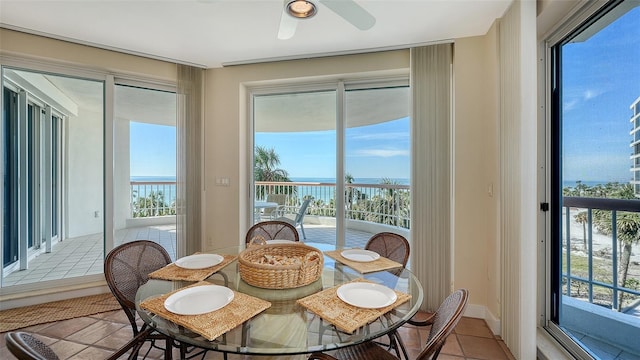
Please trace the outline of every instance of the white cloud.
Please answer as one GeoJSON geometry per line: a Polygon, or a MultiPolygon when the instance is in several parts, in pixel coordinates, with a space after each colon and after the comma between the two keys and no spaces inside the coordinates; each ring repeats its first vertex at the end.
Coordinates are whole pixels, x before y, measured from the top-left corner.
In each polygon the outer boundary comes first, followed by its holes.
{"type": "Polygon", "coordinates": [[[390,132],[388,133],[382,133],[370,134],[356,135],[352,137],[352,139],[363,140],[389,140],[408,139],[410,135],[406,132],[390,132]]]}
{"type": "Polygon", "coordinates": [[[381,157],[385,158],[397,156],[409,156],[409,150],[387,149],[363,149],[357,151],[352,155],[357,156],[366,156],[381,157]]]}
{"type": "Polygon", "coordinates": [[[592,90],[585,90],[583,94],[584,101],[585,100],[589,100],[598,96],[602,94],[603,92],[604,91],[592,90]]]}

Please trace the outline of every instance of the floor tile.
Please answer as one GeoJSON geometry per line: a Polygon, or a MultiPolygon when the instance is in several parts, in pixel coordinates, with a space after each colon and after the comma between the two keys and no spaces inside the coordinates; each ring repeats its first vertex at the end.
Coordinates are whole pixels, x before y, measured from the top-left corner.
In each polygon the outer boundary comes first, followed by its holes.
{"type": "Polygon", "coordinates": [[[464,356],[464,354],[462,350],[457,337],[456,334],[451,334],[447,339],[445,342],[441,351],[441,353],[453,355],[458,356],[464,356]]]}
{"type": "Polygon", "coordinates": [[[494,338],[494,335],[489,328],[484,320],[475,318],[463,317],[456,326],[454,330],[456,334],[477,336],[482,337],[490,338],[494,338]]]}
{"type": "Polygon", "coordinates": [[[88,347],[68,359],[73,360],[88,360],[105,359],[109,357],[112,353],[112,351],[98,348],[94,347],[88,347]]]}
{"type": "Polygon", "coordinates": [[[56,338],[61,339],[65,338],[80,330],[89,326],[94,323],[98,320],[87,317],[81,317],[83,318],[78,318],[66,320],[49,324],[45,329],[39,331],[39,335],[40,334],[56,338]]]}
{"type": "Polygon", "coordinates": [[[50,344],[50,348],[57,354],[60,359],[67,359],[77,354],[87,348],[87,345],[77,343],[69,341],[64,340],[60,340],[51,345],[50,344]]]}
{"type": "Polygon", "coordinates": [[[84,344],[93,344],[107,337],[117,331],[126,326],[120,323],[114,323],[106,321],[101,320],[97,320],[96,322],[85,328],[65,338],[74,341],[84,344]]]}
{"type": "Polygon", "coordinates": [[[458,339],[463,352],[466,357],[470,357],[475,359],[498,360],[508,360],[508,358],[495,339],[475,336],[461,335],[457,335],[458,339]]]}

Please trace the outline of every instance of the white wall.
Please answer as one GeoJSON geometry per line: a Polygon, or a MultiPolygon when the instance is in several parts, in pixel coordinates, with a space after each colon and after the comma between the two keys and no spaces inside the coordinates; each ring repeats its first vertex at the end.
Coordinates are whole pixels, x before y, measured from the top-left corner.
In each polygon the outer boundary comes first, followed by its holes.
{"type": "Polygon", "coordinates": [[[66,200],[66,237],[75,237],[103,232],[103,210],[104,206],[103,171],[103,113],[90,112],[80,108],[78,116],[69,118],[65,127],[67,138],[64,142],[67,146],[63,154],[65,165],[64,197],[66,200]]]}

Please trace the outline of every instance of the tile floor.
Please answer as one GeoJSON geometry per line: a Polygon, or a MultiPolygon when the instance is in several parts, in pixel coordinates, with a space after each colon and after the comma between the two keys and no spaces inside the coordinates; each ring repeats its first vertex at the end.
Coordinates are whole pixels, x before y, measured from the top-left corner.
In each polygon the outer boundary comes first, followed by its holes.
{"type": "MultiPolygon", "coordinates": [[[[40,339],[52,348],[61,359],[71,359],[75,360],[86,359],[96,360],[106,358],[128,340],[131,336],[131,329],[127,319],[122,311],[114,311],[75,319],[28,327],[20,330],[33,333],[40,339]]],[[[463,317],[455,329],[453,334],[449,336],[438,359],[443,360],[509,360],[514,358],[502,340],[494,336],[482,319],[469,318],[463,317]]],[[[421,345],[425,343],[428,332],[428,327],[419,327],[407,325],[399,329],[411,360],[419,353],[421,345]]],[[[4,334],[0,334],[0,359],[16,359],[6,348],[4,334]]],[[[254,358],[260,360],[265,358],[234,355],[230,355],[228,360],[242,360],[254,358]]],[[[208,352],[204,359],[222,359],[222,354],[214,352],[208,352]]],[[[147,358],[160,359],[164,356],[160,351],[154,349],[147,358]]],[[[180,357],[176,352],[174,359],[180,357]]],[[[294,359],[301,359],[299,355],[294,359]]],[[[287,357],[278,357],[283,359],[287,357]]]]}

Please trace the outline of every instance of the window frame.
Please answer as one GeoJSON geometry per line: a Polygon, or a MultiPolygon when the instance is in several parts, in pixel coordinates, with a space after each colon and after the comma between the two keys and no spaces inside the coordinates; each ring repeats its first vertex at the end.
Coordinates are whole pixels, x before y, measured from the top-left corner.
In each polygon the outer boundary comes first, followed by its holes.
{"type": "Polygon", "coordinates": [[[544,245],[539,257],[539,265],[543,270],[539,281],[540,321],[539,325],[576,358],[581,359],[593,359],[597,357],[588,350],[582,347],[567,333],[559,325],[560,314],[562,273],[560,258],[562,251],[562,225],[561,221],[562,205],[562,124],[560,120],[562,108],[561,59],[561,47],[620,4],[625,0],[598,0],[582,3],[568,14],[561,23],[546,36],[544,36],[539,49],[544,70],[541,74],[542,113],[543,119],[539,146],[543,148],[544,168],[544,178],[541,182],[541,191],[549,204],[549,211],[542,212],[539,228],[544,236],[544,245]]]}

